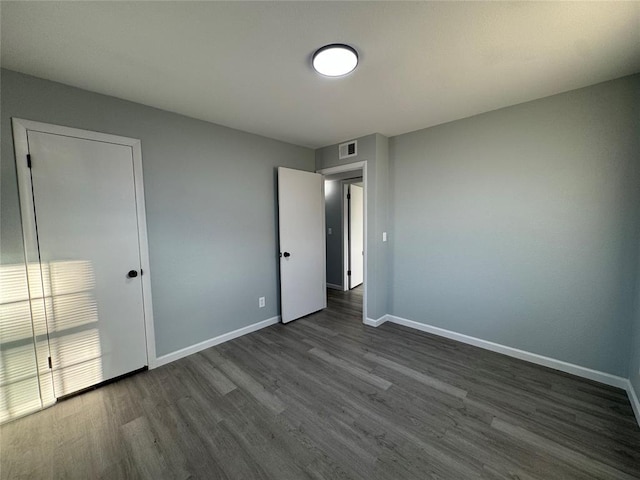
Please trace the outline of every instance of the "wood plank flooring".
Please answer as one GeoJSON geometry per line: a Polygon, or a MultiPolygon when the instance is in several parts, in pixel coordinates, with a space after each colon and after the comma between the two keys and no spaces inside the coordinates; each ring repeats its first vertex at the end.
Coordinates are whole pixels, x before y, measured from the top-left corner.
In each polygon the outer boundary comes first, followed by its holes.
{"type": "Polygon", "coordinates": [[[390,323],[374,329],[361,324],[361,288],[346,293],[330,290],[328,309],[286,325],[275,325],[148,372],[144,372],[58,403],[54,407],[0,427],[0,477],[4,479],[135,479],[431,479],[640,479],[640,431],[624,391],[390,323]]]}

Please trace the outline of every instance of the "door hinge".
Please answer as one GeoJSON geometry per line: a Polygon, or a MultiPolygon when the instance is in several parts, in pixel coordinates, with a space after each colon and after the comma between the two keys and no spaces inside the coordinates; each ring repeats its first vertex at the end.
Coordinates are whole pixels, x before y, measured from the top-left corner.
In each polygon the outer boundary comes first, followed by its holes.
{"type": "Polygon", "coordinates": [[[351,274],[351,270],[348,270],[347,273],[348,276],[352,275],[351,274]]]}
{"type": "Polygon", "coordinates": [[[27,164],[28,168],[32,168],[32,164],[31,155],[29,154],[26,155],[27,159],[27,164]]]}
{"type": "Polygon", "coordinates": [[[48,360],[48,365],[49,369],[52,369],[52,359],[49,355],[48,360]]]}
{"type": "Polygon", "coordinates": [[[350,193],[348,194],[347,195],[347,196],[348,201],[351,197],[350,193]]]}

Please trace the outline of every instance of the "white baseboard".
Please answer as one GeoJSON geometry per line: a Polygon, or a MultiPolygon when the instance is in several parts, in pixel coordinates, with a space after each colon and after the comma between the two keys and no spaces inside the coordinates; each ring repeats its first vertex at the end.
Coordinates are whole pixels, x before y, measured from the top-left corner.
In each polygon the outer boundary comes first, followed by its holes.
{"type": "Polygon", "coordinates": [[[388,320],[388,315],[383,315],[383,316],[377,319],[366,318],[363,322],[366,325],[374,327],[377,327],[384,323],[388,320]]]}
{"type": "Polygon", "coordinates": [[[626,389],[629,399],[637,421],[640,427],[640,402],[637,394],[630,380],[627,380],[627,384],[626,389]]]}
{"type": "Polygon", "coordinates": [[[153,368],[166,364],[208,348],[261,329],[280,322],[280,316],[276,316],[233,331],[232,331],[210,339],[162,356],[157,358],[153,364],[153,368]]]}
{"type": "MultiPolygon", "coordinates": [[[[640,403],[639,398],[631,382],[627,379],[606,373],[537,354],[525,351],[433,326],[391,315],[384,315],[377,319],[366,318],[363,323],[368,326],[377,327],[388,321],[394,323],[496,352],[544,366],[626,390],[637,421],[640,427],[640,403]]],[[[213,338],[159,357],[153,363],[153,368],[166,364],[200,351],[280,322],[280,316],[276,316],[213,338]]]]}
{"type": "Polygon", "coordinates": [[[628,379],[559,360],[507,346],[440,328],[406,319],[392,315],[387,315],[387,321],[419,330],[461,342],[530,362],[592,380],[608,385],[627,390],[628,379]]]}
{"type": "Polygon", "coordinates": [[[326,283],[326,287],[332,289],[336,290],[343,291],[343,287],[340,285],[338,285],[330,283],[326,283]]]}

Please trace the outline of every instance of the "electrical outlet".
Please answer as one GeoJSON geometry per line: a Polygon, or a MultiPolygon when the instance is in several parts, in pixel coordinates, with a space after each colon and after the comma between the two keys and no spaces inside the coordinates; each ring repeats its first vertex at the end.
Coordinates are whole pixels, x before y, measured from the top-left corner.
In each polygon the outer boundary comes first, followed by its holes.
{"type": "Polygon", "coordinates": [[[328,229],[328,234],[331,235],[332,233],[332,229],[330,226],[328,229]]]}
{"type": "Polygon", "coordinates": [[[265,307],[266,303],[265,301],[265,297],[259,297],[258,303],[259,307],[260,308],[261,308],[265,307]]]}

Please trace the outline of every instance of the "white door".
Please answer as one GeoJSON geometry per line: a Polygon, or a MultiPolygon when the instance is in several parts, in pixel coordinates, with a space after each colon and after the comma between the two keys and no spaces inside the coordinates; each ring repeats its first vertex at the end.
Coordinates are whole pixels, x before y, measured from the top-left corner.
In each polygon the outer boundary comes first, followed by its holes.
{"type": "Polygon", "coordinates": [[[324,225],[325,221],[324,204],[323,177],[319,174],[279,167],[278,176],[279,230],[281,307],[281,316],[283,324],[322,309],[326,307],[326,271],[324,225]]]}
{"type": "Polygon", "coordinates": [[[124,145],[28,130],[27,137],[32,166],[30,171],[42,277],[42,286],[46,296],[46,316],[55,393],[57,398],[138,369],[147,365],[137,210],[132,147],[124,145]]]}
{"type": "Polygon", "coordinates": [[[349,279],[350,289],[354,288],[363,283],[364,277],[364,191],[363,187],[355,185],[350,185],[349,216],[350,254],[350,272],[349,279]]]}

